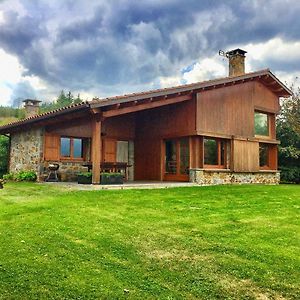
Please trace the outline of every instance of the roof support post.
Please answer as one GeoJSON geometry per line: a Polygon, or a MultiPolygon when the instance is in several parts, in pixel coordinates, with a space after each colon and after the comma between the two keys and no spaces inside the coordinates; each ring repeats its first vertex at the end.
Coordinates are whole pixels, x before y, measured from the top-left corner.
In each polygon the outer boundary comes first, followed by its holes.
{"type": "Polygon", "coordinates": [[[91,151],[92,165],[92,183],[95,184],[100,184],[100,168],[102,153],[102,143],[101,132],[102,124],[100,114],[99,116],[98,114],[93,116],[92,125],[92,147],[91,151]]]}

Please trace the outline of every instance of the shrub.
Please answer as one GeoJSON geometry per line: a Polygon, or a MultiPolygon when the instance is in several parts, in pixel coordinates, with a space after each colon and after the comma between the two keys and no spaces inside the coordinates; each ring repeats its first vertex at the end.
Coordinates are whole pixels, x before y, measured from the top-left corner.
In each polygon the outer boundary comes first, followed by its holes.
{"type": "Polygon", "coordinates": [[[17,181],[35,181],[37,180],[37,176],[35,172],[33,171],[21,171],[19,172],[15,175],[16,182],[17,181]]]}
{"type": "Polygon", "coordinates": [[[88,177],[86,178],[91,178],[92,176],[92,172],[81,172],[77,175],[79,176],[88,177]]]}
{"type": "Polygon", "coordinates": [[[281,182],[285,183],[289,182],[290,183],[295,183],[300,184],[300,167],[281,167],[281,182]]]}
{"type": "Polygon", "coordinates": [[[13,173],[10,173],[3,175],[3,179],[7,181],[11,181],[15,180],[15,174],[13,173]]]}
{"type": "Polygon", "coordinates": [[[33,171],[19,171],[21,172],[5,174],[3,177],[4,180],[11,181],[35,181],[37,180],[37,176],[35,172],[33,171]]]}

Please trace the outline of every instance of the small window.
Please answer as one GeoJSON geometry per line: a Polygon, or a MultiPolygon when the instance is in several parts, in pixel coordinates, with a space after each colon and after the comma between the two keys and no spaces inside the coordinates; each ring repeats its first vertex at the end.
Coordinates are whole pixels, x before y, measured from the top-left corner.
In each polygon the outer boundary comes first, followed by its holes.
{"type": "Polygon", "coordinates": [[[60,153],[62,158],[69,159],[82,159],[83,157],[83,150],[84,140],[80,138],[61,137],[60,142],[60,153]]]}
{"type": "Polygon", "coordinates": [[[225,168],[226,164],[226,152],[227,154],[226,148],[227,144],[226,140],[221,139],[209,138],[205,138],[204,141],[204,166],[206,167],[219,168],[225,168]]]}
{"type": "Polygon", "coordinates": [[[71,140],[70,138],[62,137],[61,140],[61,156],[64,157],[70,157],[71,155],[71,140]]]}
{"type": "Polygon", "coordinates": [[[255,112],[255,135],[265,136],[269,136],[269,118],[268,114],[259,112],[255,112]]]}

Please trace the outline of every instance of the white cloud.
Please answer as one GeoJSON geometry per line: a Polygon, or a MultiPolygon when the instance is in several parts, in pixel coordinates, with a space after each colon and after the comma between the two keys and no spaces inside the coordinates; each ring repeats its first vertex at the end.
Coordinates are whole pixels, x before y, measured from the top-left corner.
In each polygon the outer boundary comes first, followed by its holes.
{"type": "Polygon", "coordinates": [[[207,58],[203,59],[196,63],[190,71],[186,72],[183,73],[183,78],[186,83],[191,83],[195,82],[208,80],[214,78],[220,77],[224,77],[227,75],[226,70],[225,64],[221,62],[221,58],[216,56],[215,57],[207,58]]]}

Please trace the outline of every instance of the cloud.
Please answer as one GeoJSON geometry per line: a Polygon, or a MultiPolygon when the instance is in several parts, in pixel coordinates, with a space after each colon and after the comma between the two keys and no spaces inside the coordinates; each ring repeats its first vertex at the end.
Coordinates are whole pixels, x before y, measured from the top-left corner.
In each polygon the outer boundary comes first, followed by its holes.
{"type": "MultiPolygon", "coordinates": [[[[106,1],[90,1],[88,6],[85,1],[51,1],[7,0],[0,3],[0,47],[7,53],[16,57],[21,68],[19,81],[25,80],[33,87],[39,97],[52,98],[62,89],[91,96],[105,96],[153,88],[198,80],[203,80],[226,75],[226,65],[217,54],[219,49],[229,50],[236,46],[243,47],[248,51],[247,64],[249,71],[268,66],[280,73],[295,72],[299,71],[300,11],[300,2],[289,0],[284,1],[274,0],[259,1],[255,0],[238,1],[196,0],[167,0],[163,1],[153,0],[116,0],[110,3],[106,1]],[[28,78],[38,78],[39,84],[35,85],[28,78]]],[[[11,89],[17,89],[16,82],[12,81],[11,89]]]]}

